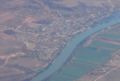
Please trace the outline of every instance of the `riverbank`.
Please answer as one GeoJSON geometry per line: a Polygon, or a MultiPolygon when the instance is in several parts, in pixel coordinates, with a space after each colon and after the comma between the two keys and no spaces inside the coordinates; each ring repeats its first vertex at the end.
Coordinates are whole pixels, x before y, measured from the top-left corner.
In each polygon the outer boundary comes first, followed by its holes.
{"type": "Polygon", "coordinates": [[[71,55],[76,46],[82,42],[87,38],[93,34],[100,31],[101,30],[102,30],[111,26],[112,25],[119,23],[120,23],[120,12],[114,12],[112,15],[100,21],[95,23],[92,25],[92,29],[89,30],[81,34],[79,34],[74,37],[73,38],[73,39],[68,42],[68,43],[57,58],[56,57],[54,61],[53,62],[53,64],[52,62],[49,68],[48,68],[44,71],[31,80],[32,81],[42,81],[51,75],[62,67],[62,66],[67,60],[71,55]]]}

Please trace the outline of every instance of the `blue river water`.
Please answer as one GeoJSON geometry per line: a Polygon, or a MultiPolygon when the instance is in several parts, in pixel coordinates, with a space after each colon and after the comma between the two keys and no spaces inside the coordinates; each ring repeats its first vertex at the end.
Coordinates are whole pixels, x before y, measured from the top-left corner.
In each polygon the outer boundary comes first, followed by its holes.
{"type": "Polygon", "coordinates": [[[71,55],[73,51],[76,47],[77,45],[81,43],[87,38],[93,34],[100,31],[101,30],[102,30],[111,26],[112,25],[120,23],[120,11],[116,11],[111,14],[113,15],[108,16],[110,17],[105,18],[98,22],[94,23],[91,27],[92,27],[91,29],[87,31],[82,33],[75,36],[69,41],[65,47],[58,56],[54,59],[53,63],[51,63],[51,65],[44,71],[39,74],[34,78],[30,81],[42,81],[47,78],[62,67],[63,65],[68,59],[71,55]]]}

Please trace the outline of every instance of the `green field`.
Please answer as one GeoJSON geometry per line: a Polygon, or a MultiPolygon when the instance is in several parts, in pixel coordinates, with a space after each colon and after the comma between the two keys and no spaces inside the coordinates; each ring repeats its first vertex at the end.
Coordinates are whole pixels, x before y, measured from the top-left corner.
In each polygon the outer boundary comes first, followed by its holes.
{"type": "MultiPolygon", "coordinates": [[[[84,47],[80,45],[74,50],[73,55],[73,56],[69,62],[65,65],[57,72],[50,78],[50,81],[72,81],[76,79],[81,77],[87,73],[88,73],[107,62],[111,57],[111,56],[116,50],[120,49],[120,46],[119,45],[115,45],[110,43],[104,42],[97,40],[93,40],[93,41],[89,46],[85,47],[84,47]]],[[[106,32],[108,33],[103,33],[96,36],[97,37],[102,38],[100,37],[104,38],[108,38],[114,40],[120,40],[120,35],[116,33],[114,34],[110,32],[106,32]]]]}

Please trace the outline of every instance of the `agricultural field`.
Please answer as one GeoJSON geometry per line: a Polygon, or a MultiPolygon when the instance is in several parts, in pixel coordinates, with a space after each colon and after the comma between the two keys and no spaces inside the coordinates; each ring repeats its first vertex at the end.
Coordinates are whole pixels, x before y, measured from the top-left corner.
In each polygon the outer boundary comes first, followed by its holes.
{"type": "Polygon", "coordinates": [[[108,61],[115,52],[120,49],[120,29],[119,25],[113,25],[120,22],[120,9],[119,0],[0,0],[0,81],[44,81],[42,80],[49,81],[73,81],[78,79],[86,74],[88,74],[92,71],[99,67],[108,62],[108,61]],[[82,44],[77,41],[74,43],[69,45],[70,40],[71,41],[75,39],[72,39],[78,35],[80,35],[82,44]],[[62,53],[66,59],[59,59],[57,64],[56,60],[62,53]],[[68,49],[73,47],[71,46],[75,46],[75,49],[71,50],[68,49]],[[67,46],[67,53],[63,53],[67,46]],[[100,27],[102,31],[98,31],[99,30],[100,27]],[[106,24],[107,26],[109,27],[105,28],[106,24]],[[70,59],[67,59],[67,55],[68,57],[70,59]],[[112,25],[111,27],[108,25],[112,25]],[[56,62],[56,66],[54,65],[56,62]],[[57,67],[57,69],[53,69],[57,67]],[[77,44],[77,48],[76,45],[74,45],[77,44]]]}
{"type": "MultiPolygon", "coordinates": [[[[105,30],[95,34],[95,35],[91,37],[82,44],[78,45],[78,46],[74,51],[70,59],[69,58],[69,62],[64,65],[61,69],[52,76],[50,77],[48,81],[57,81],[55,80],[59,81],[96,81],[98,80],[93,80],[91,76],[91,78],[90,80],[85,77],[83,76],[86,76],[86,74],[91,74],[91,75],[93,74],[94,76],[94,70],[96,74],[98,69],[98,74],[100,73],[99,70],[101,68],[107,65],[109,62],[113,57],[114,53],[120,49],[120,32],[116,32],[116,31],[120,31],[119,26],[114,26],[107,30],[105,30]],[[76,79],[80,78],[81,78],[81,79],[79,80],[76,79]],[[83,80],[82,78],[84,77],[84,79],[83,80]],[[113,36],[114,34],[115,36],[115,37],[113,36]],[[110,32],[111,31],[113,32],[110,32]]],[[[118,81],[119,79],[119,77],[117,73],[119,73],[119,69],[116,69],[116,70],[112,72],[102,79],[101,79],[97,81],[118,81]],[[107,76],[109,78],[110,76],[114,78],[108,79],[106,80],[107,76]],[[116,74],[115,71],[118,70],[118,71],[116,74]],[[116,77],[114,76],[117,75],[116,77]]],[[[112,68],[112,65],[111,66],[112,68]]]]}

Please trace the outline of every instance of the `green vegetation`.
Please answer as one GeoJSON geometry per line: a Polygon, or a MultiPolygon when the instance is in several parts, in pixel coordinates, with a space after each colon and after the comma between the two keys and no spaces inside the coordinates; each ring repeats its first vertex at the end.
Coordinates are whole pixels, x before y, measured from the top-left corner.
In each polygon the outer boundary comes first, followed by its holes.
{"type": "MultiPolygon", "coordinates": [[[[87,73],[93,70],[98,67],[99,67],[105,63],[110,59],[112,54],[117,50],[120,49],[120,46],[118,45],[116,45],[109,43],[97,40],[94,40],[89,46],[85,47],[84,47],[80,45],[74,50],[73,54],[74,56],[70,59],[69,63],[68,63],[60,70],[53,75],[54,76],[50,78],[50,81],[72,81],[76,79],[81,77],[87,73]]],[[[96,37],[103,38],[108,38],[114,40],[120,40],[120,38],[119,34],[118,34],[115,32],[109,32],[105,33],[102,33],[96,36],[96,37]]]]}
{"type": "Polygon", "coordinates": [[[112,43],[103,42],[96,40],[95,41],[91,43],[90,47],[101,48],[106,49],[104,48],[109,49],[116,50],[120,49],[120,46],[118,45],[110,44],[112,43]]]}

